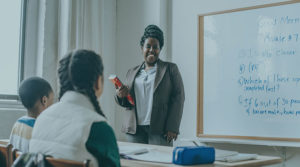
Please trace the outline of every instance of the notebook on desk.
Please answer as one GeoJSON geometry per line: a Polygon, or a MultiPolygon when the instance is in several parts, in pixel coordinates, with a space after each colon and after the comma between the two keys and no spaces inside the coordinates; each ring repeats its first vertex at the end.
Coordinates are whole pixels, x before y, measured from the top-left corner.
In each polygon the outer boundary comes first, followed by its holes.
{"type": "Polygon", "coordinates": [[[215,159],[219,161],[222,160],[227,157],[231,156],[238,155],[238,152],[234,151],[230,151],[226,150],[215,149],[215,157],[216,155],[215,159]]]}
{"type": "Polygon", "coordinates": [[[153,162],[166,163],[172,163],[172,153],[165,152],[157,150],[153,148],[149,148],[141,146],[119,146],[119,150],[121,158],[130,159],[136,160],[153,162]]]}
{"type": "Polygon", "coordinates": [[[147,153],[149,152],[149,149],[144,147],[127,146],[122,146],[118,149],[120,149],[119,151],[121,156],[132,155],[137,155],[147,153]]]}
{"type": "Polygon", "coordinates": [[[231,151],[223,150],[216,149],[216,159],[217,161],[228,162],[237,162],[242,161],[255,159],[257,158],[257,154],[251,154],[239,153],[235,151],[231,151]]]}

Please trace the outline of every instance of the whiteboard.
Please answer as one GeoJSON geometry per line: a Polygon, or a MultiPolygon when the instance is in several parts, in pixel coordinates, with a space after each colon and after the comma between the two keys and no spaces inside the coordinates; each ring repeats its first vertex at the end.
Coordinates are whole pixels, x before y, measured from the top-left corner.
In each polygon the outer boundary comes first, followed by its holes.
{"type": "Polygon", "coordinates": [[[198,136],[209,136],[252,139],[281,140],[287,140],[300,141],[300,3],[292,3],[240,11],[200,16],[201,23],[199,32],[200,44],[200,61],[199,66],[202,66],[199,88],[203,91],[198,98],[200,117],[198,117],[198,136]]]}

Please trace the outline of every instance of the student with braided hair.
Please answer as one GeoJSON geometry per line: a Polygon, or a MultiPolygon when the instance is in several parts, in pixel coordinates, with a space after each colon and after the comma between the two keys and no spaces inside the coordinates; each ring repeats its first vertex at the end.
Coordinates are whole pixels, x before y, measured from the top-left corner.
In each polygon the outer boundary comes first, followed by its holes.
{"type": "Polygon", "coordinates": [[[164,43],[163,31],[156,25],[148,25],[145,29],[144,33],[140,41],[140,45],[144,59],[144,63],[132,68],[127,71],[125,85],[118,89],[116,98],[117,103],[123,107],[127,108],[122,129],[122,131],[128,134],[127,136],[128,140],[132,142],[171,146],[173,140],[176,140],[179,133],[179,128],[183,110],[183,106],[185,98],[183,83],[180,73],[176,64],[169,62],[165,62],[159,59],[159,55],[164,43]],[[133,105],[128,101],[126,97],[129,93],[135,100],[135,105],[133,105]]]}
{"type": "Polygon", "coordinates": [[[120,166],[120,161],[117,143],[113,130],[106,121],[105,116],[100,107],[98,101],[102,93],[103,87],[103,66],[101,57],[93,51],[85,50],[77,50],[69,53],[64,58],[60,60],[60,66],[58,70],[60,85],[60,92],[59,97],[60,101],[43,112],[37,120],[34,128],[30,145],[30,152],[46,154],[58,158],[80,161],[88,159],[91,160],[91,166],[95,167],[100,166],[110,167],[111,166],[120,166]]]}

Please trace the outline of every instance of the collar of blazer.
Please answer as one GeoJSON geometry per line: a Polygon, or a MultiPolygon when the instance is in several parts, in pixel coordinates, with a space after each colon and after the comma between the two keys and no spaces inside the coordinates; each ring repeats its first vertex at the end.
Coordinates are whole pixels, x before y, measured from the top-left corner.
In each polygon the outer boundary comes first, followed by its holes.
{"type": "MultiPolygon", "coordinates": [[[[158,58],[157,64],[157,68],[154,84],[153,94],[161,81],[166,71],[167,67],[167,63],[166,63],[163,61],[159,59],[158,58]]],[[[129,82],[130,89],[133,88],[134,81],[136,77],[136,76],[144,64],[145,62],[142,63],[142,64],[133,69],[132,75],[130,75],[129,82]]]]}

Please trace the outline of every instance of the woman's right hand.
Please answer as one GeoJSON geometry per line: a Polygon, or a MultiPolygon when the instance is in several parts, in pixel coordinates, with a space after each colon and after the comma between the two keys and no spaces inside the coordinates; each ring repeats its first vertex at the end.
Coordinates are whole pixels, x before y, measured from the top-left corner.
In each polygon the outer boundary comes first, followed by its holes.
{"type": "Polygon", "coordinates": [[[123,98],[127,96],[129,94],[129,90],[128,86],[124,85],[123,86],[117,89],[116,88],[116,93],[119,98],[123,98]]]}

